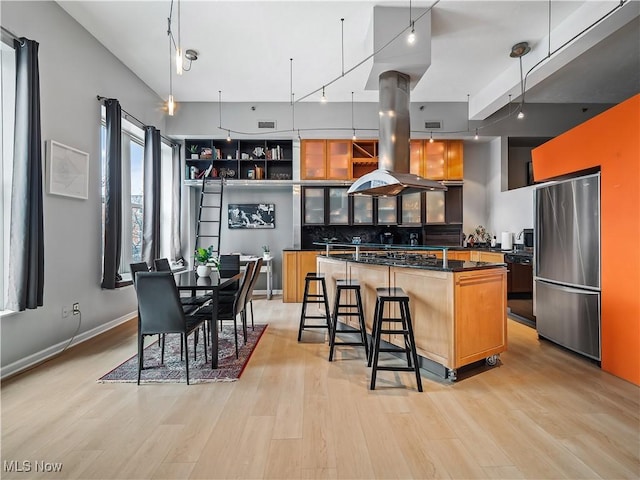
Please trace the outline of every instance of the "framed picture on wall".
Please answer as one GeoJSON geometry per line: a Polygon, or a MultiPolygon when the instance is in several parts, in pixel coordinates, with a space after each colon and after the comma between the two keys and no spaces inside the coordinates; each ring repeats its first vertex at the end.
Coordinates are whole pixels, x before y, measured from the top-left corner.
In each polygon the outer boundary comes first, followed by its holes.
{"type": "Polygon", "coordinates": [[[47,192],[51,194],[83,199],[88,199],[88,180],[89,154],[68,146],[49,139],[46,143],[46,182],[47,192]]]}
{"type": "Polygon", "coordinates": [[[275,204],[258,203],[260,204],[228,204],[228,225],[230,229],[275,229],[275,204]]]}

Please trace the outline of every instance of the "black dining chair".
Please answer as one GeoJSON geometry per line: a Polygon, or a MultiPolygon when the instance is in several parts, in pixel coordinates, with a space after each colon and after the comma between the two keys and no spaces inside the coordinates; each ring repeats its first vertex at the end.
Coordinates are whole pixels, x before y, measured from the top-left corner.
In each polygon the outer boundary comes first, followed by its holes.
{"type": "MultiPolygon", "coordinates": [[[[217,317],[220,322],[220,327],[222,330],[222,321],[233,321],[236,358],[239,356],[239,348],[237,326],[237,319],[240,315],[242,323],[245,343],[247,339],[245,307],[246,305],[246,296],[250,284],[250,280],[255,266],[255,262],[249,262],[246,267],[240,281],[240,287],[234,295],[220,296],[218,301],[217,310],[217,317]]],[[[210,323],[209,330],[217,326],[210,324],[213,316],[213,304],[211,303],[192,313],[193,316],[200,317],[210,323]]]]}
{"type": "MultiPolygon", "coordinates": [[[[240,255],[234,254],[225,254],[219,256],[219,265],[218,269],[221,277],[226,278],[232,277],[240,272],[240,255]]],[[[219,290],[219,296],[234,296],[240,287],[240,281],[231,284],[224,288],[219,290]]]]}
{"type": "MultiPolygon", "coordinates": [[[[194,316],[186,316],[179,301],[179,295],[172,274],[168,272],[137,272],[136,277],[136,292],[138,300],[139,323],[138,334],[138,384],[140,384],[141,374],[144,367],[144,337],[150,335],[157,335],[180,334],[184,353],[187,385],[189,383],[189,359],[187,339],[189,335],[194,334],[194,357],[195,359],[198,338],[197,331],[204,323],[204,319],[194,316]]],[[[206,344],[203,340],[205,361],[207,361],[206,344]]],[[[164,341],[162,347],[162,359],[164,355],[164,341]]]]}
{"type": "Polygon", "coordinates": [[[136,287],[136,274],[139,272],[147,272],[149,271],[149,267],[147,263],[143,261],[143,262],[130,263],[130,271],[134,287],[136,287]]]}
{"type": "MultiPolygon", "coordinates": [[[[184,297],[180,295],[180,301],[184,310],[187,314],[191,313],[211,300],[211,295],[194,295],[184,297]]],[[[154,260],[154,266],[156,271],[171,272],[171,267],[167,258],[159,258],[154,260]]]]}
{"type": "Polygon", "coordinates": [[[251,320],[251,324],[252,330],[255,330],[254,325],[254,317],[253,306],[252,302],[254,293],[255,285],[257,284],[263,263],[263,258],[261,257],[255,261],[255,265],[251,280],[250,286],[249,286],[246,297],[245,302],[249,304],[250,308],[251,320]]]}
{"type": "MultiPolygon", "coordinates": [[[[140,262],[130,263],[130,271],[134,288],[138,289],[137,288],[136,281],[136,274],[139,272],[149,272],[150,270],[148,264],[144,261],[140,262]]],[[[160,334],[158,340],[162,347],[162,354],[161,358],[163,361],[164,355],[164,337],[160,334]]],[[[138,309],[138,329],[140,324],[140,314],[138,309]]]]}

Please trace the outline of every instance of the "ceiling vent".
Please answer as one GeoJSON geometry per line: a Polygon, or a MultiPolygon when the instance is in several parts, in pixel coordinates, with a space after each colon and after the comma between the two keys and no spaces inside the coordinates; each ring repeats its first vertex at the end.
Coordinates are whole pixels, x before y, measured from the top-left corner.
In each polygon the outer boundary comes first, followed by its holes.
{"type": "Polygon", "coordinates": [[[261,121],[258,121],[258,128],[261,129],[275,129],[276,127],[276,121],[274,120],[265,120],[261,121]]]}
{"type": "Polygon", "coordinates": [[[442,129],[442,122],[440,121],[427,121],[425,122],[425,126],[424,128],[428,130],[435,130],[442,129]]]}

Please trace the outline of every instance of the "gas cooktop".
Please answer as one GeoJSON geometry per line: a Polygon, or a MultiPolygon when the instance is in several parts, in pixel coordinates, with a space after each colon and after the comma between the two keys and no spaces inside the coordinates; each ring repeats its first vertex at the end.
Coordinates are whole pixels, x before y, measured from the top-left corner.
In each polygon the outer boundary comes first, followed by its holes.
{"type": "Polygon", "coordinates": [[[390,251],[381,253],[379,252],[367,253],[369,252],[360,253],[359,258],[360,262],[381,264],[390,265],[437,266],[441,266],[442,261],[434,255],[402,252],[390,251]]]}

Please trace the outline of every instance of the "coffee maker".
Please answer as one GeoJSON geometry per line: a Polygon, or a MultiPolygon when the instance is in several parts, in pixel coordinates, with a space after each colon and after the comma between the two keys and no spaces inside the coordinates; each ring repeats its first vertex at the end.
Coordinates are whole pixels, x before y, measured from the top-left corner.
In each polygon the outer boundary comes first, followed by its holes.
{"type": "Polygon", "coordinates": [[[393,244],[394,242],[393,243],[394,238],[392,233],[390,232],[382,232],[379,237],[381,245],[382,244],[393,244]]]}

